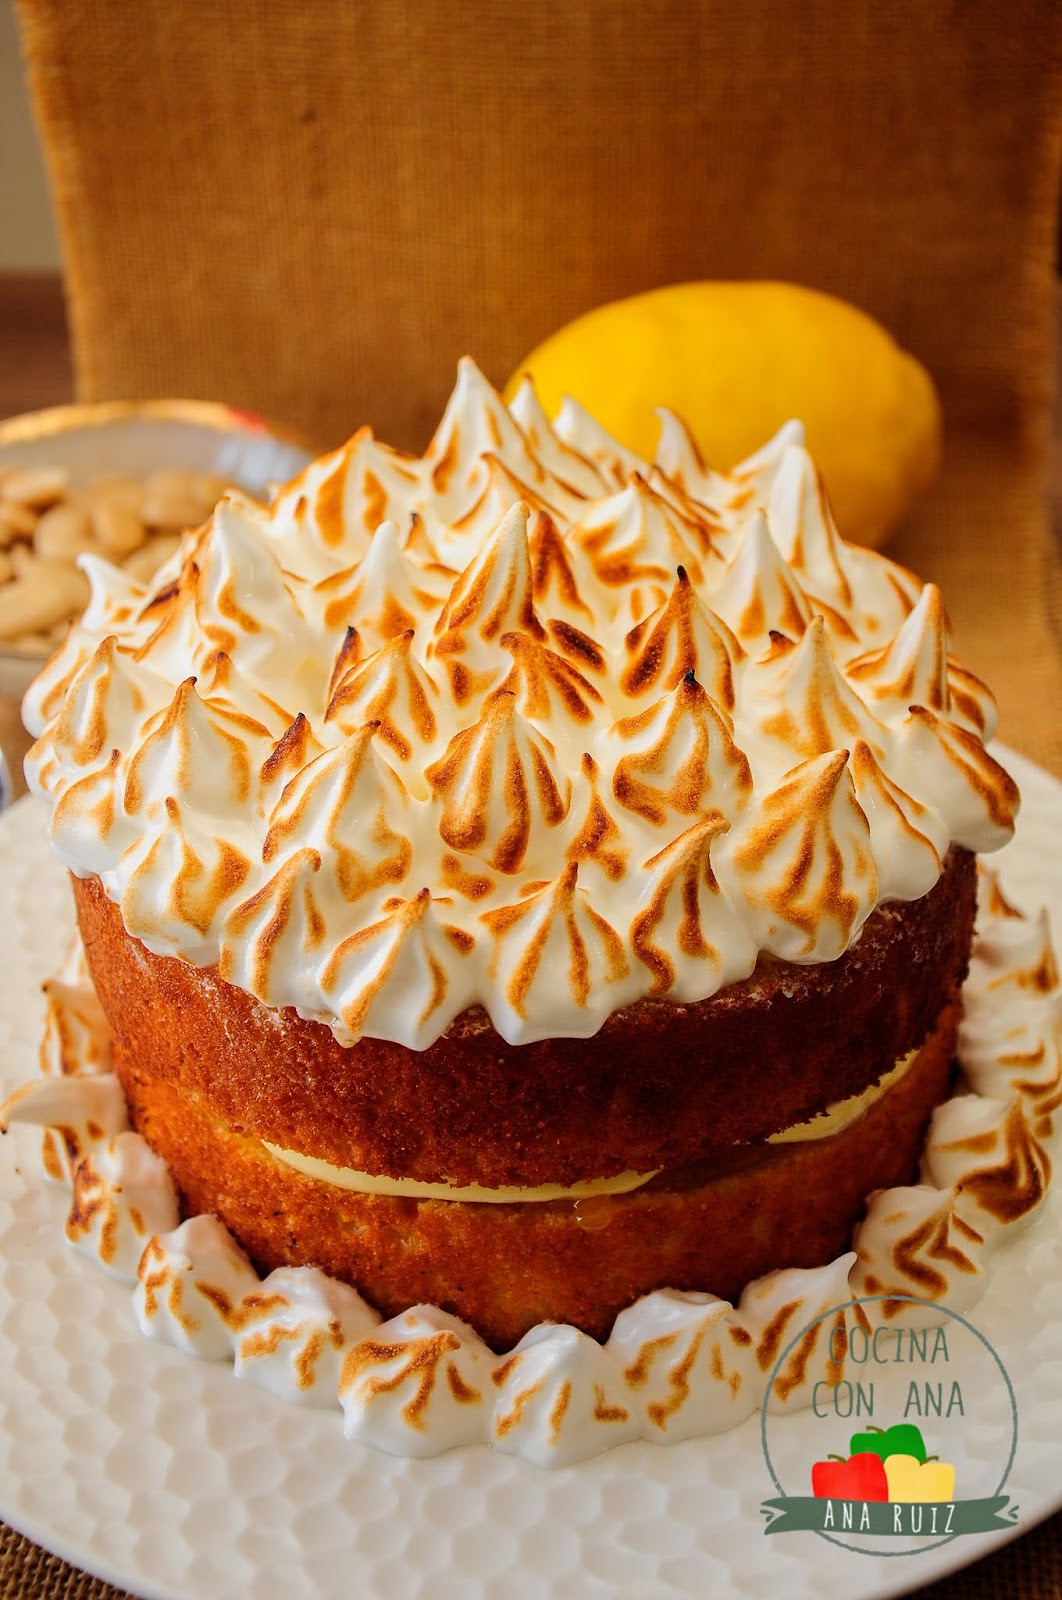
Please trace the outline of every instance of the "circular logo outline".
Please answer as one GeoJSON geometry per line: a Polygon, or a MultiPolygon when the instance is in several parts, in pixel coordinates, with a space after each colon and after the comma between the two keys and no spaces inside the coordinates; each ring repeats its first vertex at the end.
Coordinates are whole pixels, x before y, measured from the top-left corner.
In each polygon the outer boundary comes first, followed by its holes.
{"type": "MultiPolygon", "coordinates": [[[[773,1484],[782,1498],[789,1498],[780,1481],[771,1460],[767,1436],[767,1421],[770,1400],[776,1378],[787,1357],[809,1330],[837,1313],[862,1305],[885,1301],[923,1306],[959,1323],[975,1336],[988,1352],[1002,1375],[1010,1402],[1013,1426],[1010,1452],[1001,1478],[994,1492],[997,1496],[1004,1487],[1015,1459],[1019,1433],[1018,1411],[1013,1386],[1002,1360],[989,1340],[963,1316],[936,1302],[908,1294],[883,1293],[869,1296],[858,1296],[849,1301],[832,1306],[801,1327],[779,1355],[770,1373],[760,1410],[761,1449],[773,1484]]],[[[871,1549],[849,1544],[834,1535],[816,1529],[814,1534],[839,1548],[859,1554],[893,1557],[922,1554],[942,1547],[961,1536],[953,1532],[912,1549],[871,1549]]]]}

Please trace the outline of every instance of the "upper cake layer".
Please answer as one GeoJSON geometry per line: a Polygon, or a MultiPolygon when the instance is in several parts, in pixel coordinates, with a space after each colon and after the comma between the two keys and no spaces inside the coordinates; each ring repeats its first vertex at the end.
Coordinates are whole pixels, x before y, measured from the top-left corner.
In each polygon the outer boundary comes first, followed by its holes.
{"type": "Polygon", "coordinates": [[[796,423],[727,476],[708,470],[679,420],[666,414],[655,464],[633,457],[570,402],[551,426],[527,385],[509,409],[467,360],[437,433],[419,460],[381,446],[366,428],[281,490],[268,510],[231,494],[147,590],[96,557],[82,558],[94,592],[84,618],[29,692],[24,715],[38,739],[26,763],[29,785],[52,804],[51,833],[58,855],[79,877],[97,873],[129,930],[154,952],[209,965],[268,1004],[328,1023],[345,1044],[365,1034],[424,1049],[466,1008],[480,1002],[507,1041],[592,1035],[611,1013],[641,997],[694,1002],[751,973],[761,950],[799,963],[836,959],[882,899],[918,899],[937,881],[948,843],[988,851],[1010,838],[1018,799],[1013,782],[982,747],[995,725],[990,693],[951,657],[940,593],[889,561],[840,540],[796,423]]]}

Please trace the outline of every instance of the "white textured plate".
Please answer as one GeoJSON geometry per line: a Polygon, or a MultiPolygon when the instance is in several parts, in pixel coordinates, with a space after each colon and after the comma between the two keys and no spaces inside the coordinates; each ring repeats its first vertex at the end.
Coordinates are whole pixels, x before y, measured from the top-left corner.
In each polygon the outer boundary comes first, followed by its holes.
{"type": "MultiPolygon", "coordinates": [[[[1008,1536],[970,1535],[922,1556],[872,1557],[832,1546],[810,1532],[764,1537],[760,1502],[774,1492],[760,1448],[758,1414],[731,1433],[674,1446],[628,1445],[578,1467],[551,1472],[475,1447],[429,1461],[397,1460],[345,1442],[339,1413],[307,1413],[235,1380],[227,1366],[210,1366],[144,1340],[135,1326],[128,1289],[109,1280],[62,1242],[65,1195],[40,1179],[35,1130],[15,1129],[0,1158],[0,1514],[28,1536],[91,1571],[155,1600],[289,1600],[292,1595],[438,1600],[690,1596],[849,1600],[897,1594],[978,1557],[1008,1536]]],[[[1062,1503],[1062,1185],[1056,1182],[1046,1215],[993,1256],[989,1290],[969,1319],[999,1350],[1017,1393],[1020,1443],[1006,1490],[1020,1507],[1019,1533],[1062,1503]]],[[[65,945],[72,912],[62,871],[48,853],[37,803],[22,802],[0,821],[0,872],[5,888],[0,934],[0,1092],[33,1076],[42,1009],[38,989],[65,945]]],[[[1062,931],[1062,785],[1020,757],[1003,752],[1025,794],[1017,838],[999,858],[1005,892],[1026,909],[1045,902],[1062,931]]],[[[999,1440],[973,1438],[970,1449],[998,1455],[999,1440]]],[[[798,1432],[814,1422],[807,1412],[783,1423],[798,1432]]],[[[809,1456],[819,1441],[809,1428],[809,1456]]]]}

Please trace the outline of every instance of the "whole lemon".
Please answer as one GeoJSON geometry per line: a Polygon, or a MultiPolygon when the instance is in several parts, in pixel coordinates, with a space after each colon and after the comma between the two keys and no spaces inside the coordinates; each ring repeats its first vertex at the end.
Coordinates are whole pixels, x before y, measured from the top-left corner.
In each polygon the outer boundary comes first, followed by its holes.
{"type": "Polygon", "coordinates": [[[792,283],[752,282],[686,282],[597,307],[557,331],[520,363],[504,391],[509,400],[524,374],[530,374],[548,414],[555,414],[565,394],[581,402],[619,441],[651,460],[659,427],[652,408],[663,405],[684,417],[709,464],[725,471],[755,450],[791,416],[804,421],[809,449],[823,475],[841,533],[856,542],[878,547],[932,478],[940,462],[940,404],[929,373],[872,318],[840,299],[792,283]]]}

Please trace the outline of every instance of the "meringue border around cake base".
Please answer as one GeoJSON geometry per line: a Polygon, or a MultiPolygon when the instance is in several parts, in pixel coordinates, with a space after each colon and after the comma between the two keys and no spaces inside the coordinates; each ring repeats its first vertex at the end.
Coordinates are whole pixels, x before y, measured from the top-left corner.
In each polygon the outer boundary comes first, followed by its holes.
{"type": "Polygon", "coordinates": [[[312,1267],[280,1268],[262,1280],[226,1229],[211,1215],[180,1220],[177,1192],[165,1165],[129,1126],[124,1096],[111,1067],[108,1029],[77,944],[59,975],[46,984],[47,1013],[39,1077],[0,1106],[0,1121],[44,1126],[43,1162],[47,1177],[73,1188],[65,1234],[72,1244],[133,1289],[137,1321],[145,1334],[205,1360],[232,1361],[236,1376],[300,1405],[342,1408],[347,1437],[401,1456],[424,1457],[478,1442],[549,1468],[572,1464],[637,1437],[663,1444],[726,1431],[761,1406],[779,1351],[802,1328],[832,1309],[835,1315],[810,1329],[775,1375],[768,1408],[784,1412],[809,1405],[815,1381],[839,1382],[837,1328],[932,1324],[934,1308],[901,1300],[911,1295],[965,1315],[985,1291],[990,1251],[1038,1212],[1052,1177],[1048,1144],[1062,1099],[1062,990],[1045,912],[1027,919],[1006,901],[993,874],[982,871],[977,931],[963,1001],[958,1054],[964,1084],[933,1113],[923,1150],[920,1183],[873,1193],[847,1253],[819,1268],[776,1270],[748,1285],[735,1306],[707,1292],[653,1291],[621,1312],[603,1344],[571,1326],[541,1323],[505,1355],[494,1355],[471,1327],[436,1307],[417,1305],[386,1322],[352,1289],[312,1267]],[[883,1296],[870,1306],[845,1304],[861,1296],[883,1296]]]}

